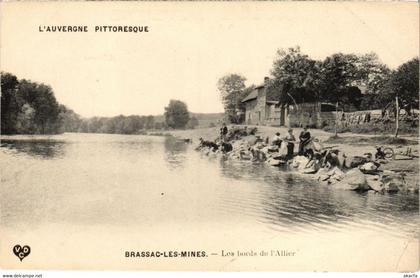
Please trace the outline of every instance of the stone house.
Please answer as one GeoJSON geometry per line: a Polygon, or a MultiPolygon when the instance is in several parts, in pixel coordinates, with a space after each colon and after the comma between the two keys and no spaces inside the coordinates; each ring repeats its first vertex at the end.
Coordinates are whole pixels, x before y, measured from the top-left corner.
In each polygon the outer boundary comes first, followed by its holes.
{"type": "Polygon", "coordinates": [[[276,126],[297,127],[306,126],[320,128],[329,123],[334,122],[336,118],[335,105],[327,103],[315,102],[302,103],[293,105],[287,104],[280,104],[279,101],[271,100],[267,99],[266,86],[265,84],[258,86],[248,95],[242,101],[245,107],[245,124],[254,125],[269,125],[276,126]]]}
{"type": "Polygon", "coordinates": [[[279,124],[280,115],[280,111],[278,101],[267,100],[266,91],[266,85],[260,85],[255,88],[251,93],[242,100],[242,102],[245,106],[245,123],[252,125],[268,125],[272,124],[274,125],[279,124]]]}

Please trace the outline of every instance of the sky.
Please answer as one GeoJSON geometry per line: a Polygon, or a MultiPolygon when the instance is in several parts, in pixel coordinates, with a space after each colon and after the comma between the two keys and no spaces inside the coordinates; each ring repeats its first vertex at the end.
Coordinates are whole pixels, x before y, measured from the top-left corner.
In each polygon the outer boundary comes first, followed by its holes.
{"type": "Polygon", "coordinates": [[[203,113],[222,112],[223,108],[216,84],[219,78],[230,73],[239,73],[247,78],[246,84],[260,84],[270,72],[277,49],[293,47],[299,45],[304,53],[315,59],[320,59],[337,52],[361,54],[371,52],[377,53],[384,64],[394,68],[419,54],[419,11],[417,2],[270,2],[48,2],[25,2],[1,3],[0,64],[1,70],[15,74],[19,78],[47,84],[53,88],[58,101],[82,116],[151,115],[162,114],[170,99],[178,99],[186,102],[190,111],[203,113]],[[94,33],[95,25],[117,25],[148,26],[149,33],[94,33]],[[39,32],[39,27],[50,25],[88,25],[88,33],[53,33],[39,32]]]}

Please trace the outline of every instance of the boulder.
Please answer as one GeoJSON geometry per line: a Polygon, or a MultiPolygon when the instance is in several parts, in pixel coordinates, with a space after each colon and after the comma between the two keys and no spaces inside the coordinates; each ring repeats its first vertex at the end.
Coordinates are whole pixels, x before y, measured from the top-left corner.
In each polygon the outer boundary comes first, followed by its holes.
{"type": "Polygon", "coordinates": [[[380,176],[378,175],[368,175],[370,176],[366,176],[366,180],[368,185],[369,185],[370,189],[371,189],[377,192],[382,192],[385,190],[384,185],[381,180],[380,176]]]}
{"type": "Polygon", "coordinates": [[[335,167],[329,171],[328,174],[329,175],[331,179],[333,179],[337,181],[339,181],[343,180],[346,174],[341,170],[337,167],[335,167]]]}
{"type": "Polygon", "coordinates": [[[364,191],[369,190],[369,186],[368,186],[365,175],[357,168],[356,168],[347,172],[345,176],[341,181],[336,184],[336,187],[341,189],[348,190],[357,190],[364,191]]]}
{"type": "Polygon", "coordinates": [[[360,170],[364,173],[368,174],[375,173],[377,172],[380,165],[379,163],[371,162],[367,162],[359,167],[360,170]]]}
{"type": "Polygon", "coordinates": [[[298,169],[299,170],[303,170],[306,166],[308,164],[309,160],[307,157],[303,156],[297,156],[293,158],[291,166],[298,169]]]}
{"type": "Polygon", "coordinates": [[[391,171],[384,171],[381,180],[384,185],[385,191],[389,192],[408,191],[407,184],[404,178],[404,174],[391,171]]]}
{"type": "Polygon", "coordinates": [[[322,168],[320,169],[319,170],[315,176],[315,179],[321,181],[325,181],[329,179],[330,175],[327,173],[329,172],[328,169],[322,168]]]}

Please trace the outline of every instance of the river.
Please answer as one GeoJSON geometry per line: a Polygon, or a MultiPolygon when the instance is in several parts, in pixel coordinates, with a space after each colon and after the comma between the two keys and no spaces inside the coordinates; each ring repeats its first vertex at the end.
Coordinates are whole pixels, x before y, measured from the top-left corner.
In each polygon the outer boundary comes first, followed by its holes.
{"type": "Polygon", "coordinates": [[[194,144],[186,144],[167,137],[132,135],[79,134],[64,134],[51,136],[4,136],[1,142],[0,162],[1,176],[1,246],[0,255],[7,267],[70,269],[131,269],[288,270],[330,271],[345,270],[415,270],[418,265],[419,203],[417,194],[391,194],[357,193],[320,185],[307,177],[261,164],[228,160],[218,157],[208,157],[194,150],[194,144]],[[164,259],[126,258],[125,251],[204,250],[209,257],[188,259],[170,258],[164,259]],[[229,252],[247,252],[251,250],[260,254],[262,250],[287,250],[296,254],[291,257],[237,257],[221,256],[229,252]],[[18,243],[31,245],[31,254],[22,263],[10,254],[11,247],[18,243]]]}

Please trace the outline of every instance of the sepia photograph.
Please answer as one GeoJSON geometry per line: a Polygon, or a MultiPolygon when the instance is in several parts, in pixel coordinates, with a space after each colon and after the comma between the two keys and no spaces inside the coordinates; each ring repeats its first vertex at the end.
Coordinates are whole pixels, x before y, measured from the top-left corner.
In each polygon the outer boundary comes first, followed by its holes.
{"type": "Polygon", "coordinates": [[[0,2],[1,140],[0,155],[0,270],[56,270],[257,272],[418,272],[419,266],[419,8],[418,2],[222,2],[17,2],[0,2]]]}

